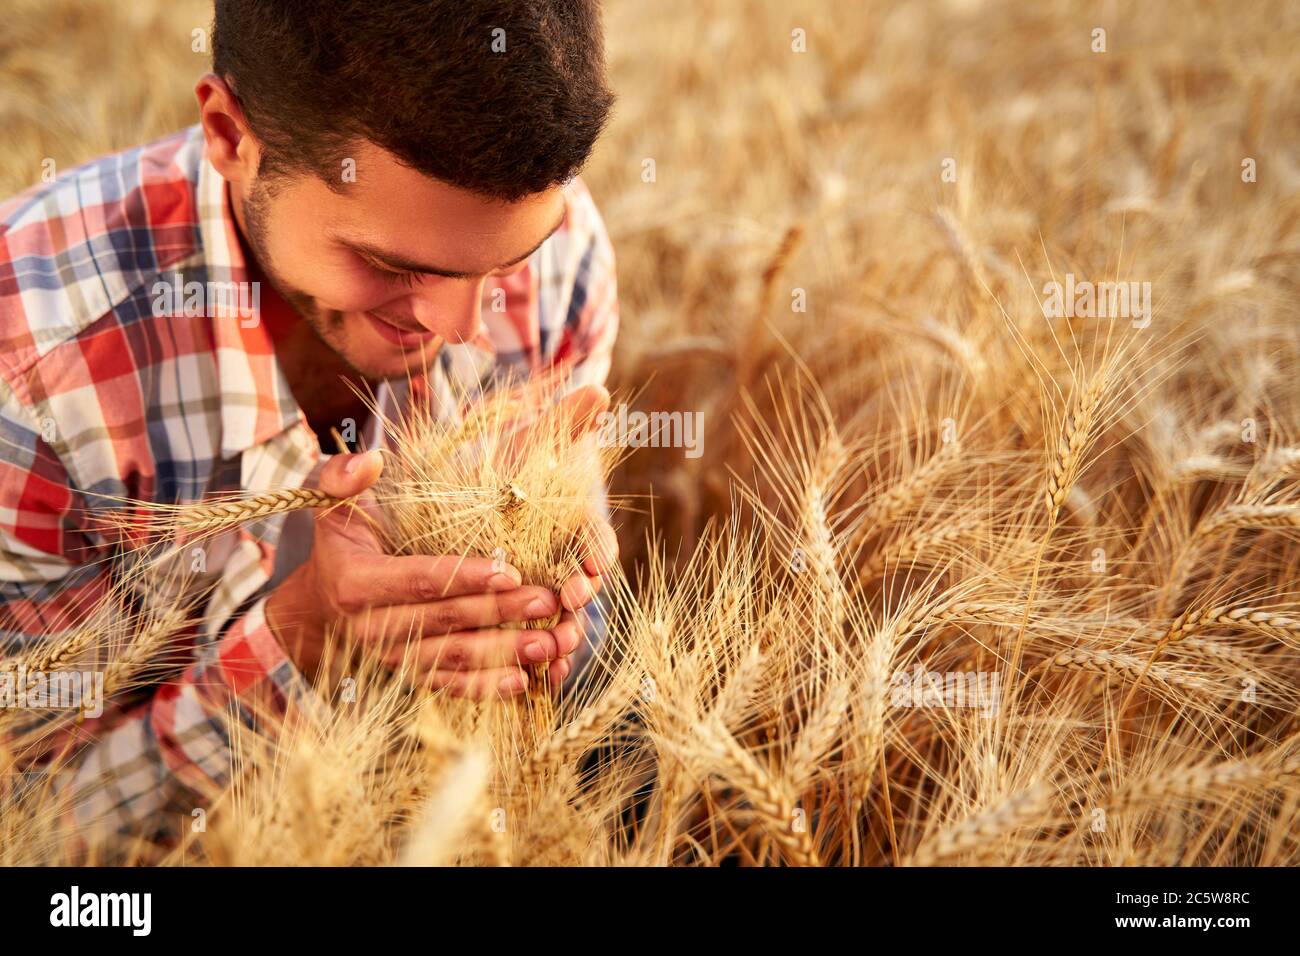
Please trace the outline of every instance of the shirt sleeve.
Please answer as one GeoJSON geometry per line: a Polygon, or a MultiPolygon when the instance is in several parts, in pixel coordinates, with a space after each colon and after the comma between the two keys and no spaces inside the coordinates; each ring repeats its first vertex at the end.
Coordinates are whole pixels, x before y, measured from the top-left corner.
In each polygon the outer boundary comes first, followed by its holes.
{"type": "Polygon", "coordinates": [[[192,811],[207,804],[228,782],[232,759],[229,743],[234,721],[265,736],[274,734],[290,704],[309,692],[306,684],[265,622],[265,596],[232,622],[219,641],[203,650],[178,679],[158,686],[151,696],[83,750],[59,784],[69,798],[78,832],[106,827],[123,832],[139,832],[164,826],[169,811],[187,826],[192,811]]]}
{"type": "MultiPolygon", "coordinates": [[[[229,778],[231,720],[264,732],[273,731],[291,701],[308,689],[265,622],[263,597],[225,625],[217,638],[199,650],[185,631],[176,636],[174,663],[161,682],[136,692],[128,702],[109,699],[101,716],[76,721],[54,709],[0,715],[0,745],[9,751],[25,786],[54,767],[54,787],[69,797],[71,824],[82,834],[103,828],[147,833],[170,806],[186,813],[205,802],[229,778]]],[[[117,578],[113,550],[91,526],[85,497],[75,489],[60,458],[43,434],[40,420],[10,394],[0,404],[0,639],[0,667],[15,677],[19,663],[41,660],[106,600],[117,578]]]]}

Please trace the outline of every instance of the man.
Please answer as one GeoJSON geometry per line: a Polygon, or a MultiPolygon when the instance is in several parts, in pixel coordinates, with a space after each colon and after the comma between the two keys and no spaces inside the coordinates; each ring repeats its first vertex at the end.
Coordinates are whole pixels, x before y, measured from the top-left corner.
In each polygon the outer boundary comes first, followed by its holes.
{"type": "MultiPolygon", "coordinates": [[[[213,495],[313,485],[336,497],[363,493],[383,467],[377,452],[326,456],[331,430],[367,432],[367,410],[349,386],[375,388],[386,407],[420,396],[452,415],[463,398],[499,379],[563,369],[572,390],[565,398],[593,416],[608,402],[603,387],[618,322],[612,250],[590,196],[577,178],[611,108],[595,0],[380,0],[294,4],[284,0],[215,0],[213,72],[197,82],[199,125],[167,139],[90,164],[0,205],[0,648],[10,654],[67,631],[112,581],[111,546],[92,519],[116,497],[175,503],[213,495]]],[[[545,662],[556,686],[568,676],[583,636],[579,618],[615,557],[614,532],[594,516],[585,568],[557,593],[521,585],[514,568],[467,556],[388,557],[361,525],[338,510],[309,523],[297,540],[282,516],[255,522],[204,545],[209,586],[192,665],[123,714],[83,724],[76,735],[80,816],[130,828],[170,806],[192,804],[228,775],[227,713],[255,723],[247,699],[286,707],[314,677],[327,627],[344,620],[394,662],[409,653],[431,685],[474,697],[522,693],[525,666],[545,662]],[[549,616],[565,612],[551,630],[509,631],[501,623],[549,616]]]]}

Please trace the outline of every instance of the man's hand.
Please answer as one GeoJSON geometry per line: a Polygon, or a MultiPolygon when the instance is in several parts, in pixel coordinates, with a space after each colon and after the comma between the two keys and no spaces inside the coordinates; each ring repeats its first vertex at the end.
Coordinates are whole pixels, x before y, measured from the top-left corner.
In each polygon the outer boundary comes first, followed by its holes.
{"type": "MultiPolygon", "coordinates": [[[[618,555],[616,534],[602,515],[594,514],[581,542],[584,557],[581,570],[563,583],[558,596],[544,587],[522,586],[518,570],[486,558],[459,556],[392,556],[385,554],[366,514],[376,516],[373,498],[362,493],[376,481],[383,467],[379,452],[334,456],[322,471],[319,488],[333,497],[358,498],[356,503],[318,513],[310,557],[271,594],[267,606],[267,622],[301,671],[312,678],[318,669],[328,629],[336,624],[364,645],[376,646],[383,660],[395,666],[409,660],[417,677],[452,694],[479,698],[522,694],[528,685],[523,667],[548,662],[550,682],[557,688],[572,670],[571,656],[582,645],[581,609],[595,598],[618,555]],[[506,629],[503,623],[548,618],[559,609],[564,613],[550,630],[506,629]]],[[[574,410],[575,434],[591,430],[610,399],[605,389],[593,386],[576,390],[563,400],[574,410]]]]}
{"type": "MultiPolygon", "coordinates": [[[[271,593],[267,607],[267,622],[301,671],[311,678],[317,671],[329,626],[339,625],[364,645],[374,646],[388,663],[396,665],[409,656],[417,674],[433,686],[457,695],[476,697],[519,694],[527,687],[522,665],[550,662],[550,680],[557,686],[572,669],[568,659],[583,638],[573,611],[587,602],[572,600],[583,589],[567,581],[568,610],[551,630],[508,630],[501,623],[546,618],[557,611],[557,595],[542,587],[522,587],[518,570],[485,558],[453,556],[392,556],[385,554],[366,517],[345,504],[317,515],[311,556],[271,593]]],[[[320,489],[335,497],[356,497],[372,485],[383,468],[379,452],[332,457],[321,473],[320,489]]],[[[373,506],[373,499],[362,495],[357,507],[373,506]]]]}
{"type": "MultiPolygon", "coordinates": [[[[584,557],[581,572],[570,577],[560,590],[561,605],[568,611],[577,611],[594,599],[602,584],[602,576],[613,568],[618,557],[617,535],[602,513],[593,513],[580,543],[584,557]]],[[[559,404],[564,410],[563,419],[570,422],[576,439],[597,428],[601,414],[608,410],[610,398],[608,391],[599,386],[589,385],[577,389],[562,399],[559,404]]]]}

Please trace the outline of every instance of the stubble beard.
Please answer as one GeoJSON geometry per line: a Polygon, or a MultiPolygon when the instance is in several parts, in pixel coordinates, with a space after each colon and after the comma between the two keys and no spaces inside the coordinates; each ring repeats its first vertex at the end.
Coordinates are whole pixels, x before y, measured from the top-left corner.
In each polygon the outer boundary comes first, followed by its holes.
{"type": "Polygon", "coordinates": [[[245,222],[246,240],[250,252],[267,280],[276,292],[308,326],[322,345],[337,356],[350,370],[363,380],[370,380],[393,377],[358,367],[349,358],[343,348],[347,339],[346,321],[342,312],[320,308],[315,299],[284,280],[275,267],[268,253],[266,217],[269,205],[270,191],[263,177],[259,176],[254,181],[243,203],[243,217],[245,222]]]}

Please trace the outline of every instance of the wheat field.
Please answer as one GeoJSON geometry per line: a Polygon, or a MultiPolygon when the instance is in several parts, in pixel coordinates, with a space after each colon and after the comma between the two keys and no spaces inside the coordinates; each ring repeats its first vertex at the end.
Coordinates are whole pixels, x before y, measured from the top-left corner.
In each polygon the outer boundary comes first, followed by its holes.
{"type": "MultiPolygon", "coordinates": [[[[487,554],[501,537],[536,539],[539,581],[568,559],[552,536],[598,474],[610,468],[625,574],[612,581],[609,633],[580,692],[521,709],[442,699],[337,639],[360,696],[344,705],[328,686],[272,740],[234,732],[231,786],[210,796],[208,826],[170,841],[68,835],[50,791],[11,796],[0,814],[0,863],[87,861],[232,865],[1300,865],[1300,171],[1299,8],[1280,3],[746,2],[612,2],[605,15],[616,115],[585,175],[618,251],[622,322],[611,386],[635,410],[699,415],[702,453],[643,446],[557,474],[578,450],[562,441],[489,471],[443,453],[467,437],[416,422],[385,498],[408,551],[440,541],[487,554]]],[[[192,81],[206,66],[191,37],[209,19],[203,3],[3,0],[0,193],[38,182],[45,157],[64,167],[193,123],[192,81]]],[[[125,684],[146,680],[114,626],[105,628],[125,684]]],[[[241,520],[237,509],[202,526],[201,534],[241,520]]]]}

